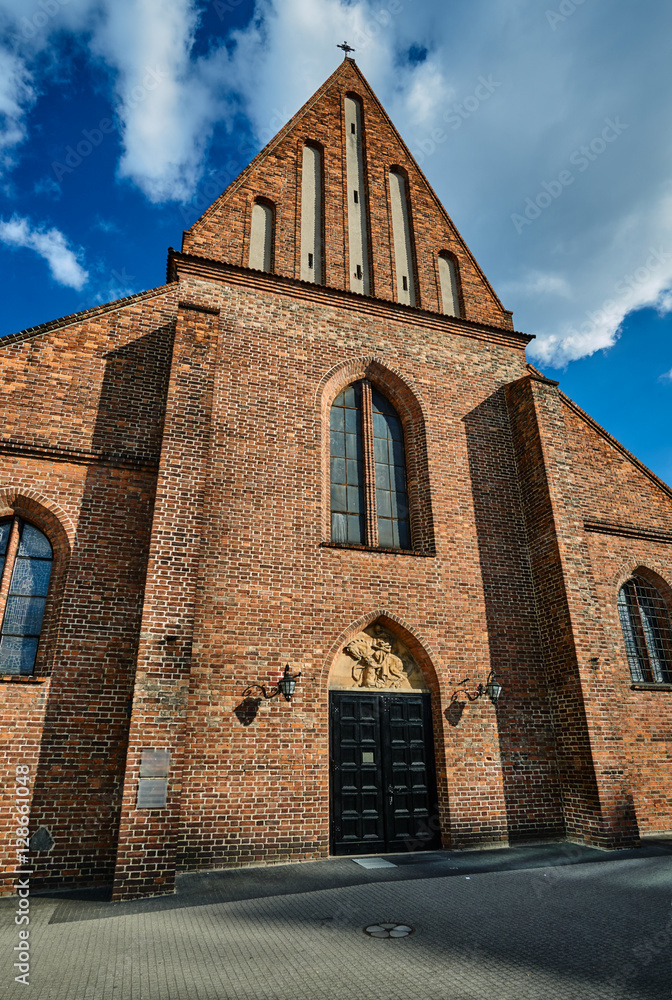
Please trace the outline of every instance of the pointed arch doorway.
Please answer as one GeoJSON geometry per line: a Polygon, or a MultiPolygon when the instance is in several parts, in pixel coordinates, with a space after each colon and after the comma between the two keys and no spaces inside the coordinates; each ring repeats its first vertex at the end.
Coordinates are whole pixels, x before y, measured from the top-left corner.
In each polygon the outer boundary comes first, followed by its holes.
{"type": "Polygon", "coordinates": [[[376,622],[353,637],[338,656],[331,671],[329,687],[330,713],[330,844],[331,854],[377,854],[440,848],[431,706],[431,697],[420,668],[405,645],[382,625],[376,622]]]}

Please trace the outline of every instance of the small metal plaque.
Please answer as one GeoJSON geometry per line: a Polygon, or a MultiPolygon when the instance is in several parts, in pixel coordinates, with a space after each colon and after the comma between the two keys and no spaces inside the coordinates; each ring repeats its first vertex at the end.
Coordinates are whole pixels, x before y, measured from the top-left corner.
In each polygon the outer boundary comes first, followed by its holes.
{"type": "Polygon", "coordinates": [[[140,777],[147,778],[167,778],[169,773],[170,757],[170,751],[166,749],[142,749],[141,754],[140,777]]]}
{"type": "Polygon", "coordinates": [[[168,781],[164,778],[140,778],[138,784],[137,808],[142,809],[165,808],[167,803],[167,791],[168,781]]]}
{"type": "Polygon", "coordinates": [[[362,752],[362,764],[374,764],[374,752],[362,752]]]}

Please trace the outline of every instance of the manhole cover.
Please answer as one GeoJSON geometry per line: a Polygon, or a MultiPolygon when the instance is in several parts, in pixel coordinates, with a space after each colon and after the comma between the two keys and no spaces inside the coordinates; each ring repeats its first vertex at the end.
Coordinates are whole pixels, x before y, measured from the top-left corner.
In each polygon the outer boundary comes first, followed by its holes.
{"type": "Polygon", "coordinates": [[[363,931],[368,935],[375,938],[400,938],[408,936],[413,932],[413,928],[406,924],[388,923],[380,923],[367,926],[363,931]]]}

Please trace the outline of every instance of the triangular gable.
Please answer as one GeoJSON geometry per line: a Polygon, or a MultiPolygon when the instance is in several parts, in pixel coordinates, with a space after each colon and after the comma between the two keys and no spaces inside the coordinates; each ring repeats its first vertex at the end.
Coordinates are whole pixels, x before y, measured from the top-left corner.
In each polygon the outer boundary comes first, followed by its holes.
{"type": "Polygon", "coordinates": [[[272,272],[285,277],[300,278],[301,178],[303,147],[308,143],[320,147],[323,156],[324,266],[321,282],[329,287],[349,290],[344,101],[347,95],[357,95],[362,106],[364,159],[367,188],[372,281],[371,294],[377,298],[398,301],[393,261],[394,254],[389,189],[389,169],[397,167],[406,179],[415,253],[416,306],[432,311],[443,312],[438,272],[438,258],[442,251],[452,256],[458,268],[463,318],[512,330],[511,314],[504,308],[404,142],[354,61],[346,58],[326,82],[184,235],[182,252],[243,267],[249,266],[251,218],[254,202],[260,199],[273,206],[275,223],[272,272]]]}

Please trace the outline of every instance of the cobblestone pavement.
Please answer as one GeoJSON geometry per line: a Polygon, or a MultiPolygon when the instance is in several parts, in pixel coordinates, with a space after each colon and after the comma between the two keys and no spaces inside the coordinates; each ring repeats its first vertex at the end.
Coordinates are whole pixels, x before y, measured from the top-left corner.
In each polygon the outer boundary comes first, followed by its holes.
{"type": "Polygon", "coordinates": [[[350,859],[181,876],[176,896],[125,903],[106,903],[104,891],[32,897],[30,912],[30,987],[15,982],[16,900],[0,900],[0,995],[38,1000],[307,1000],[608,1000],[672,1000],[672,853],[667,843],[643,851],[606,855],[569,845],[495,852],[437,852],[431,855],[389,856],[396,868],[364,869],[350,859]],[[377,939],[364,934],[365,926],[385,922],[411,925],[413,934],[399,939],[377,939]]]}

